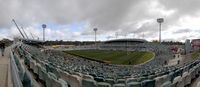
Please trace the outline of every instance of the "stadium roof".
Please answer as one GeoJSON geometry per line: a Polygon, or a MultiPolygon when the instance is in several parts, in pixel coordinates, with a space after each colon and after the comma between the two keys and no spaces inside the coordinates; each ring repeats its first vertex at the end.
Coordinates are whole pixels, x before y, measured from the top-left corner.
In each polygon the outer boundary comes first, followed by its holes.
{"type": "Polygon", "coordinates": [[[193,39],[191,42],[193,46],[200,46],[200,39],[193,39]]]}
{"type": "Polygon", "coordinates": [[[106,41],[103,43],[116,42],[122,42],[126,41],[131,42],[142,42],[140,43],[149,42],[147,40],[143,39],[137,39],[133,38],[135,39],[127,38],[129,39],[114,39],[106,41]]]}
{"type": "Polygon", "coordinates": [[[190,42],[196,41],[200,41],[200,39],[192,39],[192,41],[190,42]]]}
{"type": "Polygon", "coordinates": [[[44,41],[31,39],[26,39],[20,38],[24,43],[31,44],[40,44],[44,43],[44,41]]]}

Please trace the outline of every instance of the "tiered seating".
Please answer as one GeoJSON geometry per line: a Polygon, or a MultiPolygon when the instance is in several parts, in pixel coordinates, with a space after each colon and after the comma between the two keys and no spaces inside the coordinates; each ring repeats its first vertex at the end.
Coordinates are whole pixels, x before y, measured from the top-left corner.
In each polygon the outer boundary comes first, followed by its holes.
{"type": "MultiPolygon", "coordinates": [[[[25,64],[30,67],[31,70],[37,75],[39,80],[44,81],[47,87],[51,87],[54,85],[57,87],[66,87],[66,85],[70,85],[70,87],[161,87],[182,86],[186,86],[190,84],[192,80],[197,78],[200,73],[200,64],[198,60],[182,65],[164,67],[160,61],[163,61],[162,55],[158,55],[155,59],[151,61],[146,64],[138,66],[122,65],[106,64],[93,61],[80,58],[76,58],[72,56],[67,56],[63,53],[59,51],[47,50],[40,49],[24,44],[20,44],[16,50],[16,51],[20,50],[19,55],[21,54],[24,59],[25,64]],[[57,84],[51,84],[55,82],[57,84]]],[[[150,45],[153,49],[152,50],[156,51],[161,54],[168,54],[165,57],[170,53],[165,50],[160,51],[162,48],[162,46],[157,48],[154,46],[150,45]]]]}
{"type": "Polygon", "coordinates": [[[22,81],[23,87],[32,87],[31,78],[30,74],[26,71],[24,67],[26,66],[20,65],[23,63],[20,63],[18,59],[23,58],[24,58],[24,62],[27,66],[28,64],[29,69],[33,71],[34,74],[36,74],[37,78],[38,79],[44,82],[47,87],[68,87],[68,86],[67,82],[66,82],[60,78],[57,77],[54,73],[48,72],[46,67],[44,66],[47,65],[48,67],[48,63],[40,61],[40,64],[38,61],[40,60],[37,60],[30,56],[32,55],[28,53],[23,53],[27,51],[22,51],[21,47],[20,46],[16,46],[14,50],[13,49],[14,57],[18,66],[21,66],[17,68],[19,68],[19,71],[20,69],[19,75],[22,81]],[[19,58],[16,58],[17,57],[19,58]]]}

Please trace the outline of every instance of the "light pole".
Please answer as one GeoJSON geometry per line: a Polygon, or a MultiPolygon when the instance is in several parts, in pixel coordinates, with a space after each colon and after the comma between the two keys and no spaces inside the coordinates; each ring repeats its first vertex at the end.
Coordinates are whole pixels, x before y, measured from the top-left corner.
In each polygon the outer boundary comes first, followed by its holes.
{"type": "Polygon", "coordinates": [[[42,24],[43,32],[43,41],[45,41],[45,32],[46,24],[42,24]]]}
{"type": "Polygon", "coordinates": [[[159,42],[161,45],[161,25],[164,21],[164,18],[158,18],[157,21],[159,24],[159,42]]]}
{"type": "Polygon", "coordinates": [[[95,46],[97,49],[96,44],[96,33],[98,29],[96,28],[93,29],[95,33],[95,46]]]}

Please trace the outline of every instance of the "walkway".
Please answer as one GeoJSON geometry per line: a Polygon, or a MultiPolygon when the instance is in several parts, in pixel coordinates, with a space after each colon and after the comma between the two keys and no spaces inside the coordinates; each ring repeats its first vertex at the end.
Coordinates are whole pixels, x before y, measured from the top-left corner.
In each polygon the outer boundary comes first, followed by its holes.
{"type": "MultiPolygon", "coordinates": [[[[11,80],[10,65],[10,60],[9,56],[10,48],[6,48],[5,53],[5,55],[3,56],[0,56],[0,87],[12,87],[13,86],[11,80]]],[[[0,54],[1,55],[1,52],[0,54]]]]}

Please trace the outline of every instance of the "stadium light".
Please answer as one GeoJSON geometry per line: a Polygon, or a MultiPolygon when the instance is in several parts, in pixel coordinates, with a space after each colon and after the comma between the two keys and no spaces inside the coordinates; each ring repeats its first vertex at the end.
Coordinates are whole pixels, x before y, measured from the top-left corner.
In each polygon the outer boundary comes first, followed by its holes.
{"type": "Polygon", "coordinates": [[[96,33],[98,29],[96,28],[93,29],[95,33],[95,48],[96,46],[96,33]]]}
{"type": "Polygon", "coordinates": [[[45,32],[46,24],[42,24],[43,32],[43,41],[45,41],[45,32]]]}
{"type": "Polygon", "coordinates": [[[159,24],[159,43],[161,43],[161,25],[164,21],[164,18],[158,18],[157,21],[159,24]]]}

